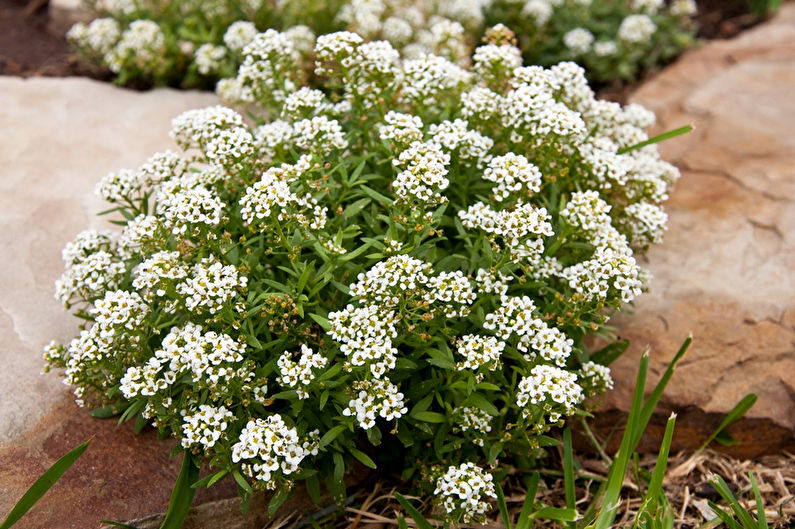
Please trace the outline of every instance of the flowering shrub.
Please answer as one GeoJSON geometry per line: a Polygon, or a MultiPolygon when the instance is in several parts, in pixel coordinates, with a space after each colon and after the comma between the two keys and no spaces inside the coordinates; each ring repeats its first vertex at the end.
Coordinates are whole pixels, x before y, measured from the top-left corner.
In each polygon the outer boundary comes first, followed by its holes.
{"type": "Polygon", "coordinates": [[[590,78],[603,82],[618,78],[634,79],[641,70],[650,69],[671,58],[693,43],[695,0],[675,0],[668,5],[661,0],[445,0],[430,2],[418,0],[336,0],[331,2],[264,0],[217,0],[197,2],[167,2],[163,0],[106,0],[93,3],[99,18],[88,24],[78,23],[68,33],[69,40],[89,60],[110,67],[121,84],[138,77],[159,84],[211,86],[218,79],[232,77],[242,60],[242,50],[261,29],[282,28],[300,54],[298,68],[312,64],[311,45],[314,35],[340,29],[352,31],[369,41],[386,40],[406,58],[418,58],[430,52],[465,67],[470,64],[470,57],[479,37],[484,33],[485,23],[504,23],[517,33],[526,63],[549,66],[563,60],[574,60],[586,67],[590,78]]]}
{"type": "Polygon", "coordinates": [[[640,294],[648,277],[634,256],[660,239],[667,219],[660,206],[679,173],[645,142],[654,115],[641,107],[596,100],[579,66],[525,67],[505,28],[497,28],[475,54],[471,71],[435,55],[403,60],[388,42],[367,43],[354,33],[330,33],[317,38],[315,71],[326,90],[308,89],[293,60],[298,52],[287,35],[271,30],[257,35],[244,49],[242,66],[225,91],[261,117],[252,127],[233,109],[219,106],[186,112],[173,121],[172,134],[184,153],[159,152],[139,168],[109,174],[96,189],[120,216],[121,233],[85,231],[63,249],[66,268],[55,295],[87,322],[77,338],[65,345],[51,344],[45,354],[50,366],[62,368],[80,403],[109,406],[177,438],[187,451],[206,456],[221,476],[231,473],[248,487],[280,490],[280,499],[301,479],[314,495],[322,478],[334,494],[344,494],[344,472],[355,458],[369,466],[391,461],[410,479],[437,492],[443,511],[454,520],[478,519],[495,490],[486,467],[536,459],[551,440],[544,434],[587,405],[585,399],[612,386],[608,368],[595,362],[583,341],[588,333],[602,332],[610,314],[640,294]]]}
{"type": "Polygon", "coordinates": [[[116,74],[119,85],[138,79],[158,85],[178,85],[184,87],[212,87],[217,79],[233,75],[238,66],[242,49],[259,31],[270,27],[291,29],[287,33],[297,45],[314,39],[314,32],[303,24],[310,20],[315,31],[329,31],[341,1],[283,0],[195,0],[175,2],[164,0],[87,0],[97,18],[87,24],[78,22],[67,33],[68,40],[89,61],[109,68],[116,74]]]}
{"type": "Polygon", "coordinates": [[[490,23],[504,23],[516,32],[526,62],[548,66],[563,60],[575,61],[585,67],[591,80],[607,82],[616,79],[633,80],[644,71],[652,69],[672,59],[694,43],[695,27],[692,18],[696,13],[696,0],[555,0],[495,0],[489,18],[490,23]]]}

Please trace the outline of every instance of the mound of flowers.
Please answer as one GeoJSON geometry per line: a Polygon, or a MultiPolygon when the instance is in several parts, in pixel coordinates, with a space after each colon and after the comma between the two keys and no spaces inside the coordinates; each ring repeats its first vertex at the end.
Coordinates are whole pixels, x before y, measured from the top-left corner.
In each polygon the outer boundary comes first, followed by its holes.
{"type": "Polygon", "coordinates": [[[587,406],[586,399],[612,386],[609,370],[583,344],[587,334],[607,335],[607,318],[641,293],[648,278],[635,255],[661,239],[667,218],[660,206],[679,172],[661,159],[644,130],[655,116],[641,107],[596,100],[580,66],[564,62],[549,68],[523,66],[510,32],[499,26],[475,53],[471,70],[434,54],[406,60],[391,45],[344,32],[322,35],[314,45],[315,75],[325,90],[306,87],[306,72],[293,67],[299,52],[288,35],[272,30],[256,35],[243,51],[242,65],[223,93],[246,106],[255,124],[228,106],[187,111],[173,121],[172,135],[184,152],[159,152],[138,168],[109,174],[96,187],[121,231],[84,231],[62,251],[66,269],[55,294],[85,322],[72,342],[47,346],[48,365],[62,369],[80,404],[106,407],[178,439],[183,450],[205,457],[217,473],[211,481],[232,473],[248,489],[278,489],[281,498],[300,480],[314,496],[322,483],[336,495],[344,494],[345,470],[356,461],[393,470],[439,498],[441,510],[453,520],[478,520],[494,492],[490,468],[533,464],[552,440],[545,434],[587,406]]]}
{"type": "Polygon", "coordinates": [[[120,84],[139,78],[154,84],[211,87],[216,80],[233,76],[242,61],[242,50],[258,32],[270,28],[283,29],[303,56],[297,67],[311,69],[314,35],[342,29],[354,32],[369,41],[386,40],[405,57],[414,58],[433,53],[467,68],[473,51],[488,24],[504,23],[515,31],[526,63],[550,66],[562,60],[573,60],[586,67],[589,78],[603,83],[618,79],[632,80],[645,71],[656,68],[693,44],[695,0],[675,0],[668,5],[662,0],[440,0],[432,2],[416,0],[337,0],[325,2],[302,0],[287,2],[271,0],[216,0],[200,2],[167,2],[163,0],[110,0],[93,3],[98,17],[89,24],[77,23],[66,36],[87,60],[111,68],[120,84]]]}

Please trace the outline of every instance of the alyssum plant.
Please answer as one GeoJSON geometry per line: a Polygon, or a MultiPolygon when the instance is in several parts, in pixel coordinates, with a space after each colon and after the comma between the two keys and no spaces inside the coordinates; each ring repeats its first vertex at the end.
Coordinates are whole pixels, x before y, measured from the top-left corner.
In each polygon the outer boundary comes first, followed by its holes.
{"type": "Polygon", "coordinates": [[[66,345],[50,344],[45,353],[50,366],[62,368],[80,403],[98,405],[178,438],[182,448],[218,468],[202,485],[232,473],[245,495],[256,488],[277,489],[276,506],[300,480],[315,497],[322,479],[335,495],[344,495],[345,470],[355,458],[369,466],[388,461],[408,479],[436,494],[449,520],[474,520],[484,513],[495,490],[488,468],[516,461],[531,465],[551,440],[543,434],[586,406],[584,399],[611,386],[609,371],[582,343],[588,333],[601,332],[610,314],[640,294],[648,277],[633,255],[660,239],[667,218],[660,206],[679,172],[661,159],[644,130],[655,118],[642,107],[595,100],[580,67],[566,62],[550,68],[524,67],[506,28],[492,29],[489,43],[477,49],[471,71],[432,55],[406,61],[386,42],[365,43],[358,35],[344,32],[319,36],[314,48],[324,91],[305,88],[289,36],[270,29],[245,47],[243,65],[224,93],[245,102],[261,119],[253,129],[235,110],[220,106],[186,112],[174,120],[172,134],[185,153],[160,152],[139,168],[107,175],[96,189],[121,217],[122,232],[85,231],[63,249],[67,269],[57,284],[57,297],[87,322],[79,336],[66,345]]]}

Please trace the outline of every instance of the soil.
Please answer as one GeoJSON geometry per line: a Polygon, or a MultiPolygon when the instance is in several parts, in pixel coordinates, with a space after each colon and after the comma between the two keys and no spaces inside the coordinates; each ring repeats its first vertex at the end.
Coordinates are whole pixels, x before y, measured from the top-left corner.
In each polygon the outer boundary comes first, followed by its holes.
{"type": "Polygon", "coordinates": [[[65,37],[51,33],[48,27],[48,0],[0,0],[0,75],[9,75],[26,77],[33,76],[53,76],[57,77],[76,76],[84,76],[104,80],[111,80],[113,76],[109,70],[92,66],[85,63],[73,52],[65,37]]]}

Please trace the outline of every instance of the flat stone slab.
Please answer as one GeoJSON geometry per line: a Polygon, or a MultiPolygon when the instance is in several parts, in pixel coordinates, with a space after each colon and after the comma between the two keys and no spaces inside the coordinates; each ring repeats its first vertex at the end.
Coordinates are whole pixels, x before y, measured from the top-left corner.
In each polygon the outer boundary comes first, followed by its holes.
{"type": "MultiPolygon", "coordinates": [[[[675,373],[662,400],[662,408],[679,412],[675,448],[697,448],[741,397],[753,391],[759,398],[756,406],[730,431],[740,443],[728,450],[741,457],[795,449],[795,118],[795,5],[789,3],[772,20],[729,41],[715,41],[689,53],[638,90],[632,99],[657,113],[659,133],[690,123],[697,127],[694,132],[660,145],[662,156],[681,167],[683,175],[667,205],[670,227],[663,244],[649,251],[647,264],[654,276],[650,292],[639,298],[633,314],[614,318],[620,336],[632,339],[631,351],[613,365],[616,390],[606,396],[603,415],[609,425],[629,407],[639,356],[647,344],[651,349],[649,386],[657,380],[690,331],[695,341],[675,373]]],[[[668,411],[656,417],[655,434],[644,447],[656,451],[668,411]]]]}
{"type": "MultiPolygon", "coordinates": [[[[79,461],[16,527],[97,528],[101,519],[126,520],[143,517],[164,511],[181,461],[168,459],[174,441],[157,441],[153,431],[136,437],[128,424],[118,429],[114,420],[97,420],[74,404],[69,391],[55,374],[40,375],[43,364],[41,349],[49,340],[68,341],[77,333],[78,320],[67,313],[53,297],[53,282],[64,271],[59,252],[82,229],[111,226],[94,214],[104,206],[93,194],[94,184],[108,172],[139,165],[155,152],[175,147],[168,136],[171,118],[186,110],[218,103],[214,94],[158,89],[144,94],[81,78],[0,78],[0,218],[0,366],[0,496],[0,513],[4,516],[38,476],[67,451],[90,438],[93,443],[79,461]]],[[[198,503],[236,495],[232,485],[198,495],[198,503]]]]}

